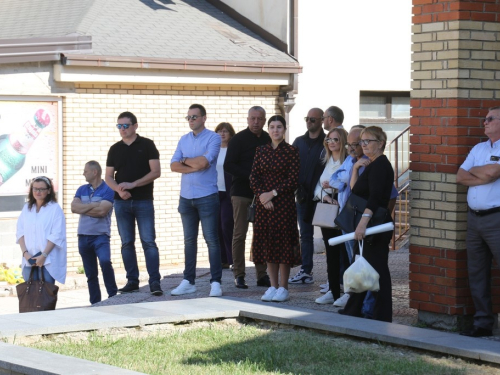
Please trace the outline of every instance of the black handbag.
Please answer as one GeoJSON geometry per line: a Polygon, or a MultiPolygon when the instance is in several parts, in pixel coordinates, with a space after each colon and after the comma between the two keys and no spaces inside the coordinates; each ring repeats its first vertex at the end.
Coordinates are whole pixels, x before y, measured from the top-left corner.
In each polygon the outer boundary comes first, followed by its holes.
{"type": "MultiPolygon", "coordinates": [[[[341,211],[334,221],[345,233],[354,233],[366,208],[367,200],[358,196],[355,194],[351,194],[341,211]]],[[[387,221],[388,209],[380,207],[374,213],[367,226],[367,228],[386,223],[387,221]]]]}
{"type": "Polygon", "coordinates": [[[256,210],[255,203],[255,199],[256,197],[255,194],[252,202],[250,206],[248,206],[247,213],[247,221],[253,223],[255,220],[255,208],[256,210]]]}
{"type": "Polygon", "coordinates": [[[297,203],[302,204],[306,202],[307,200],[308,195],[307,190],[302,184],[299,184],[297,189],[295,193],[295,195],[297,203]]]}
{"type": "Polygon", "coordinates": [[[33,272],[38,270],[38,266],[33,266],[30,273],[29,280],[16,286],[17,293],[19,301],[19,313],[40,311],[55,310],[57,302],[57,295],[59,287],[54,284],[45,281],[42,269],[41,276],[41,280],[33,281],[33,272]]]}

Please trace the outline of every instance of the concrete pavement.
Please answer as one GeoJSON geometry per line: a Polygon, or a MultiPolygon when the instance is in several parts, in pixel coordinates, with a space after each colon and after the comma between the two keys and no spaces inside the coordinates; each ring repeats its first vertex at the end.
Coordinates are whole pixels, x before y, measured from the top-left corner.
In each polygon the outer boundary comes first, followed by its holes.
{"type": "MultiPolygon", "coordinates": [[[[315,284],[290,285],[290,301],[283,303],[264,303],[259,300],[266,288],[257,287],[253,267],[248,267],[246,280],[250,288],[245,290],[234,288],[232,271],[224,270],[222,283],[224,298],[208,298],[210,277],[208,267],[201,265],[197,273],[197,292],[186,296],[174,297],[168,293],[182,281],[182,273],[180,269],[163,270],[162,288],[167,293],[160,297],[151,296],[146,281],[137,293],[115,296],[89,308],[85,279],[81,274],[68,280],[72,288],[82,286],[76,289],[61,288],[57,311],[23,314],[17,314],[17,297],[0,298],[0,311],[3,315],[0,320],[0,336],[11,344],[15,337],[118,327],[126,327],[204,319],[244,317],[322,330],[440,353],[500,364],[500,342],[497,331],[494,338],[469,338],[453,333],[414,327],[417,320],[416,311],[408,307],[408,251],[404,249],[390,254],[390,265],[393,283],[394,323],[387,323],[339,315],[333,305],[318,305],[313,302],[319,295],[319,284],[326,281],[326,266],[323,254],[316,254],[314,272],[315,284]]],[[[37,363],[36,370],[26,359],[38,350],[6,344],[0,344],[0,369],[22,369],[21,373],[64,373],[77,359],[44,353],[43,358],[50,358],[45,362],[37,363]]],[[[105,373],[127,374],[132,372],[114,368],[96,368],[93,362],[78,360],[79,368],[105,373]]],[[[118,275],[119,286],[124,284],[123,275],[118,275]]]]}

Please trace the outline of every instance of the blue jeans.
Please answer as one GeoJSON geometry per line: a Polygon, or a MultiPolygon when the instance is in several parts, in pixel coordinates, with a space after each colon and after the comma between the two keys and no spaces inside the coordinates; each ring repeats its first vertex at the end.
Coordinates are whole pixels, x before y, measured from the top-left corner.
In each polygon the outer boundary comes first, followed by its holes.
{"type": "Polygon", "coordinates": [[[98,267],[97,258],[99,261],[105,285],[109,298],[117,294],[117,288],[114,271],[112,267],[110,245],[110,237],[102,233],[102,235],[78,235],[78,242],[79,252],[82,259],[87,281],[90,297],[90,303],[94,304],[101,301],[101,294],[98,276],[98,267]]]}
{"type": "MultiPolygon", "coordinates": [[[[45,281],[51,283],[55,283],[55,279],[51,276],[45,267],[40,268],[39,266],[38,269],[39,270],[35,270],[33,275],[33,279],[34,281],[41,280],[41,271],[43,268],[43,274],[45,281]]],[[[22,270],[23,280],[28,281],[32,267],[30,266],[26,267],[25,265],[22,270]]]]}
{"type": "Polygon", "coordinates": [[[184,279],[189,281],[191,284],[195,284],[197,255],[197,240],[200,220],[201,222],[202,230],[208,249],[211,277],[210,284],[214,281],[221,283],[222,269],[218,230],[219,200],[218,193],[216,193],[205,197],[193,199],[186,199],[180,196],[178,211],[180,213],[183,226],[184,236],[185,267],[184,274],[184,279]]]}
{"type": "Polygon", "coordinates": [[[302,264],[301,268],[305,273],[310,274],[313,268],[314,242],[313,243],[314,231],[314,226],[310,223],[304,222],[303,218],[305,214],[306,208],[306,204],[302,204],[296,203],[298,217],[298,221],[300,232],[300,240],[302,260],[302,264]]]}
{"type": "Polygon", "coordinates": [[[137,224],[140,238],[145,257],[146,266],[149,277],[149,284],[156,282],[160,282],[161,277],[159,270],[159,252],[155,241],[154,206],[152,200],[115,200],[114,206],[118,229],[121,238],[122,246],[121,251],[126,273],[128,283],[139,285],[139,272],[135,244],[135,221],[137,224]]]}

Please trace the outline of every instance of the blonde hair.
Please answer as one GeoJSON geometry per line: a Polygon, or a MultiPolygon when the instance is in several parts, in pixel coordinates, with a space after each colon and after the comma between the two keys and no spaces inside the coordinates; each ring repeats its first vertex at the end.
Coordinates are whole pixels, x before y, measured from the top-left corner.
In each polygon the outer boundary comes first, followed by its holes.
{"type": "Polygon", "coordinates": [[[340,157],[339,159],[341,163],[343,163],[347,156],[347,150],[345,146],[347,142],[347,132],[343,129],[339,128],[335,128],[331,130],[330,130],[324,139],[325,155],[323,159],[323,164],[326,164],[332,155],[332,153],[328,146],[327,142],[326,141],[328,137],[329,137],[331,133],[335,132],[338,134],[340,146],[340,157]]]}
{"type": "Polygon", "coordinates": [[[387,136],[386,134],[381,127],[377,126],[369,126],[362,130],[360,137],[364,134],[368,134],[374,137],[379,141],[383,142],[382,150],[384,150],[387,142],[387,136]]]}

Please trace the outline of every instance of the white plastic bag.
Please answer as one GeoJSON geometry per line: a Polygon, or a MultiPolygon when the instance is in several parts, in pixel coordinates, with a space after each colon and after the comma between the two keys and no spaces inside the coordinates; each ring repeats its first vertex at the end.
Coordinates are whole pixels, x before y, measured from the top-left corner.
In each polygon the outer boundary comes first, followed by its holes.
{"type": "Polygon", "coordinates": [[[379,281],[379,275],[377,272],[362,255],[363,251],[363,241],[359,241],[360,255],[354,262],[345,272],[343,277],[344,281],[344,290],[347,286],[350,292],[359,293],[366,291],[373,291],[375,292],[380,290],[379,281]]]}

